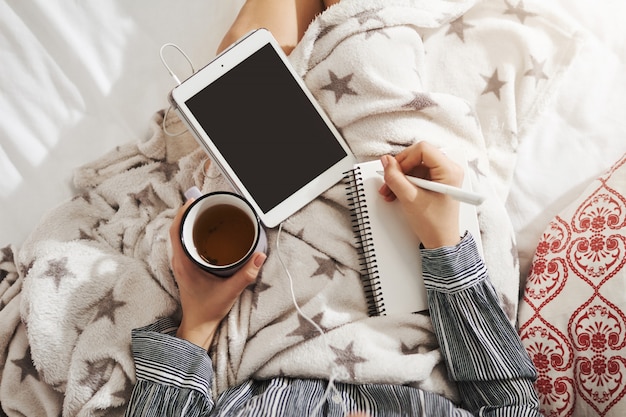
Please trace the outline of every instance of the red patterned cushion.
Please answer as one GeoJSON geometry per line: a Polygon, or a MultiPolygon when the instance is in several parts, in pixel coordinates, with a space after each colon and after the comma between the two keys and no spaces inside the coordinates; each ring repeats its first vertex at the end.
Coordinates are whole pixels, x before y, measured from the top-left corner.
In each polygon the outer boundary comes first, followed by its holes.
{"type": "Polygon", "coordinates": [[[626,260],[626,154],[607,173],[592,183],[581,197],[555,217],[543,234],[534,257],[519,312],[520,335],[539,372],[536,384],[544,416],[626,416],[626,260]]]}

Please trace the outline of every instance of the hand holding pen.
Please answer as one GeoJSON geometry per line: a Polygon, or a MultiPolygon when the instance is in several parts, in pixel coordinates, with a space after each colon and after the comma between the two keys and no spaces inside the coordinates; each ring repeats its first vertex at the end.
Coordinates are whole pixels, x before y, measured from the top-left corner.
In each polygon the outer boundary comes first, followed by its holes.
{"type": "Polygon", "coordinates": [[[460,240],[459,225],[459,198],[464,196],[460,187],[463,181],[463,169],[433,145],[427,142],[421,141],[407,148],[394,157],[387,155],[382,157],[381,161],[384,167],[384,175],[385,183],[378,192],[388,201],[399,200],[411,228],[425,247],[430,248],[455,245],[460,240]],[[407,175],[415,176],[421,184],[416,187],[407,175]]]}

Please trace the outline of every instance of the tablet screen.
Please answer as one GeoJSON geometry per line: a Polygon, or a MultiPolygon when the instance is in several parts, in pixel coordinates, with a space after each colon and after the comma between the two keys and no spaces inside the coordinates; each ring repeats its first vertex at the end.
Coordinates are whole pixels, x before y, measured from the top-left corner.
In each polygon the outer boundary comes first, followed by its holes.
{"type": "Polygon", "coordinates": [[[267,212],[346,156],[346,152],[329,129],[320,115],[302,91],[270,44],[264,46],[194,95],[185,102],[202,128],[214,143],[263,212],[267,212]]]}

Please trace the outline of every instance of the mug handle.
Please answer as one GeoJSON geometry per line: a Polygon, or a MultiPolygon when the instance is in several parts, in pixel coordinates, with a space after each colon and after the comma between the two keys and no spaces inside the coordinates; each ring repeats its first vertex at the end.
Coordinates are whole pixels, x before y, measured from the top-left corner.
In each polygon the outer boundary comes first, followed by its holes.
{"type": "Polygon", "coordinates": [[[187,200],[194,199],[196,199],[202,196],[202,194],[199,188],[195,186],[189,188],[184,194],[187,200]]]}

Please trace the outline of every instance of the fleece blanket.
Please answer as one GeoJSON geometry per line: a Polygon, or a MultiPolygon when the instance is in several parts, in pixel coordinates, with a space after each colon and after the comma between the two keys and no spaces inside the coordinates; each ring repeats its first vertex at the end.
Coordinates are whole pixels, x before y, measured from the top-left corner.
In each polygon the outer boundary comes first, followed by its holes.
{"type": "MultiPolygon", "coordinates": [[[[515,148],[576,52],[576,35],[541,2],[398,0],[344,0],[317,17],[289,58],[361,161],[392,153],[420,140],[464,149],[471,168],[468,173],[474,188],[489,197],[478,209],[485,260],[505,311],[513,322],[516,315],[519,279],[513,232],[503,205],[515,160],[515,148]]],[[[169,265],[168,227],[183,202],[183,192],[194,184],[205,192],[228,189],[229,185],[189,134],[169,138],[162,129],[163,111],[152,119],[152,135],[147,140],[122,146],[77,170],[75,182],[81,193],[49,213],[21,248],[3,249],[1,284],[2,407],[8,415],[53,416],[121,415],[135,379],[130,346],[130,330],[178,312],[178,295],[169,265]]],[[[269,256],[256,283],[246,289],[224,322],[210,351],[215,370],[215,394],[249,378],[267,378],[278,375],[339,380],[356,383],[376,382],[414,385],[456,399],[455,388],[447,376],[427,314],[369,317],[359,275],[359,260],[352,233],[344,184],[339,183],[286,221],[278,230],[268,230],[269,256]]],[[[166,131],[179,131],[183,126],[170,114],[166,131]]]]}

